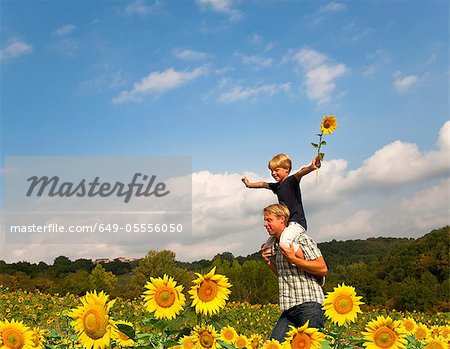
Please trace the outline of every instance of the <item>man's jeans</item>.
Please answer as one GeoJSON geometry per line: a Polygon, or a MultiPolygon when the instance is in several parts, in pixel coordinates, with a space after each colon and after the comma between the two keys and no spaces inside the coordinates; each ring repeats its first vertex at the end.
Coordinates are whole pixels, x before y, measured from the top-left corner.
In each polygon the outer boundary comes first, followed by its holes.
{"type": "Polygon", "coordinates": [[[296,327],[302,327],[309,319],[309,327],[314,327],[320,329],[324,327],[325,319],[321,304],[316,302],[307,302],[295,306],[283,312],[277,322],[269,338],[278,340],[280,343],[284,341],[286,334],[289,330],[289,325],[296,327]]]}

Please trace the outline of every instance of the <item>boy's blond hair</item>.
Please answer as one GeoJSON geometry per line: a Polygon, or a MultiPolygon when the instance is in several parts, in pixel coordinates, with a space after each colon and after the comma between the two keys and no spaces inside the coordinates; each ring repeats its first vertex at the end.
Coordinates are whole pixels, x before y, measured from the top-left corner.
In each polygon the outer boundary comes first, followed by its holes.
{"type": "Polygon", "coordinates": [[[292,166],[292,162],[289,156],[285,154],[278,154],[271,159],[268,164],[268,169],[273,170],[277,168],[282,168],[288,170],[290,173],[292,166]]]}
{"type": "Polygon", "coordinates": [[[284,217],[286,225],[287,225],[288,221],[289,221],[290,213],[289,209],[285,206],[280,204],[273,204],[268,206],[263,209],[263,213],[274,214],[277,218],[284,217]]]}

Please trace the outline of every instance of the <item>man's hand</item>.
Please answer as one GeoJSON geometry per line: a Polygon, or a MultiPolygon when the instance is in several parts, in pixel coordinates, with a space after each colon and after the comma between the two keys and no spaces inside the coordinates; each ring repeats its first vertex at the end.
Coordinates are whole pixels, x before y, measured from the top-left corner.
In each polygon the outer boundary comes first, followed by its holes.
{"type": "Polygon", "coordinates": [[[263,259],[265,263],[269,265],[271,262],[270,257],[272,257],[272,252],[271,248],[266,248],[264,243],[261,247],[261,254],[263,259]]]}
{"type": "Polygon", "coordinates": [[[281,250],[284,255],[289,261],[289,262],[294,263],[293,261],[294,261],[296,257],[296,253],[292,244],[291,244],[288,246],[284,244],[280,244],[279,246],[281,250]]]}
{"type": "Polygon", "coordinates": [[[248,177],[243,176],[245,177],[241,177],[243,178],[241,179],[243,183],[244,183],[247,188],[249,184],[250,183],[248,179],[246,178],[248,177]]]}

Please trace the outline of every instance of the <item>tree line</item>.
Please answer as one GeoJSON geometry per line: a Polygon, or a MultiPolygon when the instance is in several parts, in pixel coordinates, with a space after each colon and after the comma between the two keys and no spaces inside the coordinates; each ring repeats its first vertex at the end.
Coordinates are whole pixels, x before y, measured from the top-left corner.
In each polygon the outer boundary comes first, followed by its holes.
{"type": "MultiPolygon", "coordinates": [[[[169,274],[188,291],[196,272],[206,272],[215,266],[218,272],[227,276],[233,286],[230,300],[255,304],[277,303],[277,279],[263,263],[259,252],[243,257],[235,257],[229,252],[218,254],[211,260],[202,260],[191,262],[178,262],[174,252],[167,250],[149,251],[145,257],[137,261],[127,262],[116,260],[106,263],[96,263],[87,259],[79,259],[72,261],[64,256],[57,257],[52,265],[41,262],[36,265],[28,262],[6,263],[0,260],[0,284],[11,289],[39,290],[42,292],[63,294],[68,292],[79,295],[91,290],[103,290],[112,296],[130,299],[140,296],[144,290],[144,286],[150,277],[158,277],[169,274]]],[[[332,241],[318,244],[330,269],[323,291],[332,291],[336,285],[344,283],[355,287],[358,295],[362,296],[366,307],[381,307],[389,309],[435,312],[442,311],[450,311],[449,249],[450,235],[450,226],[431,231],[419,239],[393,238],[373,238],[362,240],[332,241]]]]}

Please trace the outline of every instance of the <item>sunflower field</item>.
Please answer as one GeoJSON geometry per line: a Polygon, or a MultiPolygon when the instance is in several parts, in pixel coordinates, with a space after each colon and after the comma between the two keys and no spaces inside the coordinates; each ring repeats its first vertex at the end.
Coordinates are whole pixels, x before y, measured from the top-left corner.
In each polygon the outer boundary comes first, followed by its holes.
{"type": "Polygon", "coordinates": [[[0,349],[86,348],[90,349],[119,348],[228,349],[273,349],[366,348],[370,349],[387,348],[398,349],[407,348],[450,349],[450,322],[447,314],[437,314],[432,317],[423,313],[409,313],[392,311],[387,314],[385,310],[362,312],[363,301],[352,286],[339,285],[326,295],[323,308],[328,321],[323,331],[308,327],[308,323],[298,328],[291,327],[282,343],[268,337],[280,313],[277,305],[252,305],[248,303],[228,302],[232,287],[225,275],[217,274],[214,268],[206,274],[198,274],[189,291],[189,303],[182,287],[170,276],[150,278],[140,299],[126,300],[119,298],[112,299],[102,291],[87,292],[83,297],[56,294],[52,295],[40,292],[12,291],[0,285],[0,349]]]}

